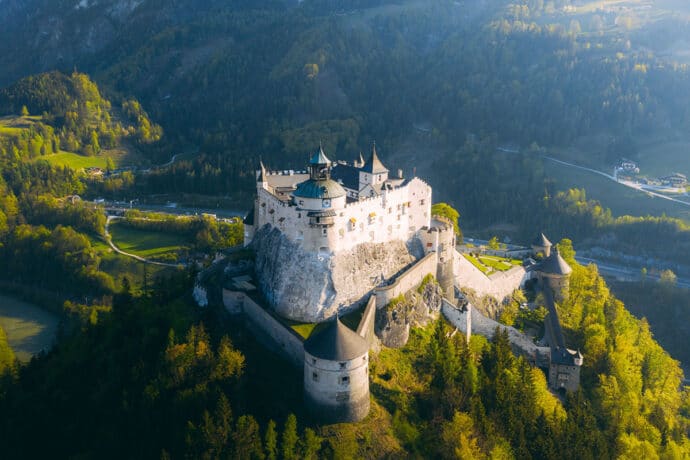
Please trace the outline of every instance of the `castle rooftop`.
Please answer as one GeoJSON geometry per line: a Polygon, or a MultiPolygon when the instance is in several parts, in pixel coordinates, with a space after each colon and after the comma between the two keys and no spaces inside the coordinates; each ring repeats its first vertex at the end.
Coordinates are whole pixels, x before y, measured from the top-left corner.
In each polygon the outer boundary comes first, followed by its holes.
{"type": "Polygon", "coordinates": [[[535,238],[536,239],[531,242],[532,246],[541,247],[550,247],[553,245],[552,244],[543,233],[539,233],[541,234],[535,238]]]}
{"type": "Polygon", "coordinates": [[[557,249],[552,252],[550,256],[542,261],[539,265],[537,269],[541,272],[546,274],[559,275],[569,275],[572,271],[572,269],[562,257],[557,249]]]}
{"type": "Polygon", "coordinates": [[[375,143],[372,148],[372,152],[371,155],[364,165],[361,170],[368,173],[373,174],[382,174],[388,172],[388,170],[382,163],[379,159],[377,153],[375,143]]]}
{"type": "Polygon", "coordinates": [[[297,185],[297,187],[292,196],[303,198],[326,199],[331,199],[341,197],[346,195],[346,193],[342,186],[332,179],[316,180],[310,179],[297,185]]]}
{"type": "Polygon", "coordinates": [[[309,337],[304,344],[305,351],[316,358],[333,361],[348,361],[364,355],[368,350],[368,345],[366,340],[343,324],[337,316],[334,321],[330,321],[326,327],[322,330],[309,337]]]}
{"type": "Polygon", "coordinates": [[[329,165],[332,163],[331,161],[325,154],[322,147],[320,146],[318,151],[312,156],[309,163],[312,165],[329,165]]]}

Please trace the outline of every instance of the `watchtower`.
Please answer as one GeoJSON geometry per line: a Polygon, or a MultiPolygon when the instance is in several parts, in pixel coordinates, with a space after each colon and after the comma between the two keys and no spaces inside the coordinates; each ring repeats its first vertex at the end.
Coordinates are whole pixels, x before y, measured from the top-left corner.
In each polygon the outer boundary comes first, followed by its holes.
{"type": "Polygon", "coordinates": [[[556,247],[554,251],[537,266],[537,271],[540,281],[552,289],[554,294],[554,298],[558,303],[568,297],[569,280],[572,269],[562,257],[556,247]]]}
{"type": "Polygon", "coordinates": [[[368,362],[368,344],[366,340],[346,326],[337,317],[304,342],[305,357],[304,374],[304,393],[306,406],[314,417],[326,423],[353,422],[361,420],[368,414],[370,406],[368,362]]]}

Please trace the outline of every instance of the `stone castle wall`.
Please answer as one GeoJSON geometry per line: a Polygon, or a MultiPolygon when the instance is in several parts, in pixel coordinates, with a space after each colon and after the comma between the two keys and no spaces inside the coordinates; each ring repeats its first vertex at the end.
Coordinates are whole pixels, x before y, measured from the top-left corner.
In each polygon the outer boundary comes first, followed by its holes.
{"type": "MultiPolygon", "coordinates": [[[[265,189],[259,187],[257,191],[257,201],[255,207],[255,230],[260,229],[263,225],[268,224],[284,233],[290,240],[299,244],[307,251],[336,252],[350,249],[361,243],[383,243],[394,240],[407,241],[414,236],[415,232],[429,223],[431,204],[431,188],[422,180],[414,177],[407,185],[391,190],[383,190],[380,196],[365,199],[347,204],[343,207],[335,206],[323,210],[332,210],[337,214],[333,219],[334,225],[326,228],[310,227],[308,211],[298,210],[298,206],[282,201],[265,189]]],[[[247,238],[254,236],[248,231],[247,238]]]]}
{"type": "Polygon", "coordinates": [[[368,353],[345,362],[339,362],[320,359],[305,352],[304,357],[304,393],[306,406],[314,417],[322,421],[331,423],[337,421],[355,422],[360,420],[366,416],[370,407],[368,357],[368,353]]]}
{"type": "Polygon", "coordinates": [[[301,369],[304,364],[304,351],[303,340],[293,331],[286,327],[244,293],[223,289],[223,297],[226,309],[232,313],[237,313],[239,307],[247,319],[247,326],[265,346],[279,354],[285,358],[296,367],[301,369]]]}
{"type": "Polygon", "coordinates": [[[406,292],[419,286],[426,275],[431,274],[435,276],[437,265],[438,256],[435,252],[431,252],[416,263],[409,269],[402,274],[391,284],[387,286],[377,288],[373,291],[376,297],[376,308],[379,309],[389,304],[391,300],[398,296],[406,293],[406,292]]]}
{"type": "Polygon", "coordinates": [[[356,332],[367,341],[371,349],[378,349],[377,339],[375,335],[376,305],[376,296],[371,294],[366,306],[361,320],[356,332]]]}

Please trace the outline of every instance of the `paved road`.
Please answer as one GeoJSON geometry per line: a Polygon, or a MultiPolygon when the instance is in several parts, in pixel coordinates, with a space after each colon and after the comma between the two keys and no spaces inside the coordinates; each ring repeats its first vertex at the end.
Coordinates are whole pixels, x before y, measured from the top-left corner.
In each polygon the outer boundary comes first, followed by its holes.
{"type": "Polygon", "coordinates": [[[600,175],[617,183],[649,195],[684,205],[690,207],[690,202],[681,200],[659,193],[655,192],[643,187],[643,185],[627,181],[620,181],[614,176],[601,171],[566,162],[546,155],[542,155],[542,158],[563,165],[600,175]]]}
{"type": "Polygon", "coordinates": [[[167,205],[145,204],[135,203],[131,204],[123,202],[117,202],[105,201],[107,202],[93,203],[95,205],[101,205],[111,210],[118,210],[124,212],[128,210],[134,210],[160,212],[164,213],[180,215],[193,215],[208,214],[215,215],[218,219],[238,217],[244,218],[248,212],[244,211],[227,209],[203,208],[183,207],[167,205]]]}

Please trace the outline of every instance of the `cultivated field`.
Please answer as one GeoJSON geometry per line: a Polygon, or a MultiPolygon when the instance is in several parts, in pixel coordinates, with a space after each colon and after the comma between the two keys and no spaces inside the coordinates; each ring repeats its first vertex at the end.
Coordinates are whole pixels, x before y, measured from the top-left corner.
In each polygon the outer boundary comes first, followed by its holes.
{"type": "Polygon", "coordinates": [[[18,359],[24,362],[29,361],[32,356],[42,350],[50,348],[54,341],[59,320],[56,315],[36,306],[11,297],[0,295],[0,325],[6,332],[9,344],[18,359]]]}

